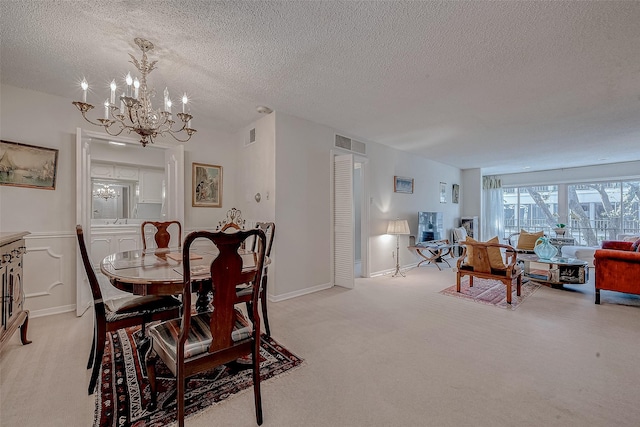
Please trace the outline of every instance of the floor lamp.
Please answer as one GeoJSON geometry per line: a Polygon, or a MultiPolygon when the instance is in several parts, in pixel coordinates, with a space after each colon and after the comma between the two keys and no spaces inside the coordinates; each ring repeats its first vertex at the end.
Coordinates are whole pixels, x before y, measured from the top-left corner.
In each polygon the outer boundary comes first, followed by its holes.
{"type": "Polygon", "coordinates": [[[399,239],[400,235],[409,235],[410,231],[407,220],[395,219],[397,220],[390,220],[388,226],[387,230],[387,234],[396,235],[397,240],[396,255],[396,264],[395,271],[392,277],[400,276],[405,277],[405,274],[400,271],[399,254],[399,239]]]}

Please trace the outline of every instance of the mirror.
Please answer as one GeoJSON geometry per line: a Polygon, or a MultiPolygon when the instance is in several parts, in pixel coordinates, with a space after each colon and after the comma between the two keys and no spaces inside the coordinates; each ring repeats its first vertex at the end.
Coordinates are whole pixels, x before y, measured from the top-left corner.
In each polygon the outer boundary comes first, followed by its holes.
{"type": "Polygon", "coordinates": [[[92,179],[92,219],[124,219],[131,218],[131,212],[132,200],[131,195],[136,193],[131,188],[138,184],[130,183],[107,182],[109,181],[92,179]]]}
{"type": "Polygon", "coordinates": [[[115,144],[106,140],[93,139],[91,150],[91,165],[90,169],[91,181],[91,220],[97,220],[94,225],[135,224],[142,220],[158,220],[163,218],[163,209],[166,209],[165,184],[165,150],[154,149],[150,147],[143,148],[136,144],[115,144]]]}

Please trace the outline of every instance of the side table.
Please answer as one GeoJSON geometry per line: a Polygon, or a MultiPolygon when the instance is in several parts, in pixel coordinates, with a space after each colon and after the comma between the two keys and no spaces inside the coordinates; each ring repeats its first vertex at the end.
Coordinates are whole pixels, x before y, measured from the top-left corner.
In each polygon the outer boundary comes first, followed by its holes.
{"type": "Polygon", "coordinates": [[[445,258],[444,260],[444,256],[449,255],[453,258],[454,257],[452,250],[459,245],[457,244],[450,244],[448,240],[438,240],[429,242],[425,242],[414,246],[409,246],[408,249],[416,252],[423,260],[418,263],[417,267],[418,267],[425,262],[435,265],[441,271],[441,267],[437,264],[444,262],[447,266],[451,268],[451,266],[445,258]]]}

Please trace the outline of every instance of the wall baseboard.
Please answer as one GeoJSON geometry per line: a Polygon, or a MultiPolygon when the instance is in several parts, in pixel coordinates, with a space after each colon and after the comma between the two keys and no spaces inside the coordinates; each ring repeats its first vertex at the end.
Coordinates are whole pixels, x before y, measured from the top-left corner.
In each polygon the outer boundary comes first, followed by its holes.
{"type": "Polygon", "coordinates": [[[268,300],[272,302],[277,302],[286,300],[308,294],[331,288],[333,285],[330,283],[326,283],[288,293],[276,296],[268,295],[268,300]]]}
{"type": "Polygon", "coordinates": [[[43,317],[53,315],[70,312],[76,310],[76,304],[71,304],[73,305],[68,305],[48,308],[39,310],[30,310],[29,317],[34,318],[43,317]]]}

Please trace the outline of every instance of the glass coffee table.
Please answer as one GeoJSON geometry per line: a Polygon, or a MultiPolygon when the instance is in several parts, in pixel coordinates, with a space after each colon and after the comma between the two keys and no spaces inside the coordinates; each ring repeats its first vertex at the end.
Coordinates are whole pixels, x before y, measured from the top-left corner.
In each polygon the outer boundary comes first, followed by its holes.
{"type": "Polygon", "coordinates": [[[523,269],[524,276],[538,282],[561,286],[565,284],[584,284],[588,279],[588,262],[572,258],[556,257],[549,259],[540,259],[536,254],[517,254],[518,263],[523,269]]]}

